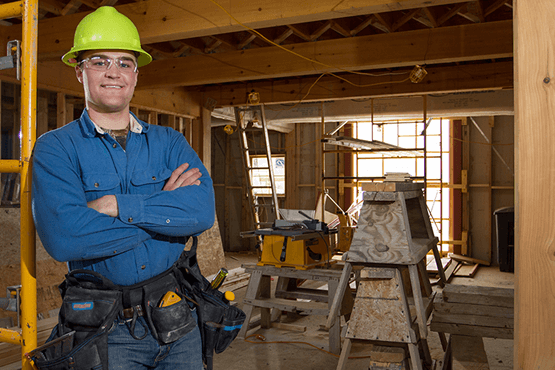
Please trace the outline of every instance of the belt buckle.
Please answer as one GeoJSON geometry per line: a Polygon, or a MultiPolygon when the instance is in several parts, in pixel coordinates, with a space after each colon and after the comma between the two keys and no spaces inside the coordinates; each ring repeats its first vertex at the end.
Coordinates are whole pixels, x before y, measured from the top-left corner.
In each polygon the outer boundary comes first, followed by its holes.
{"type": "Polygon", "coordinates": [[[135,310],[137,313],[137,315],[138,317],[143,316],[144,312],[142,306],[143,305],[137,305],[129,308],[123,309],[122,312],[123,316],[125,319],[129,319],[133,318],[135,310]]]}

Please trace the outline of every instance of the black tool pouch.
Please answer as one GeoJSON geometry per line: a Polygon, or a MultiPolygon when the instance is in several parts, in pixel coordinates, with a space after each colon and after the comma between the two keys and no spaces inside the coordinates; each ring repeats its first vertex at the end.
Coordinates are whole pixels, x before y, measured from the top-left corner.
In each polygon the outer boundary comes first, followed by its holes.
{"type": "Polygon", "coordinates": [[[179,339],[191,331],[197,326],[197,322],[193,317],[189,306],[173,273],[168,273],[153,281],[150,281],[143,286],[143,294],[144,300],[143,305],[146,309],[146,319],[153,336],[162,344],[169,344],[179,339]],[[169,291],[175,292],[182,300],[166,307],[159,307],[160,302],[164,294],[169,291]]]}
{"type": "Polygon", "coordinates": [[[197,304],[197,311],[199,326],[202,338],[203,356],[203,360],[206,365],[208,370],[212,369],[212,361],[214,352],[219,353],[223,352],[231,343],[237,335],[246,317],[243,311],[236,307],[231,305],[224,297],[223,293],[210,287],[210,282],[202,275],[196,258],[197,238],[193,236],[193,244],[190,250],[183,253],[177,264],[177,274],[181,274],[182,290],[191,295],[191,299],[197,304]]]}
{"type": "Polygon", "coordinates": [[[45,345],[39,347],[28,354],[39,370],[92,370],[108,369],[108,352],[107,339],[109,331],[122,308],[122,294],[113,283],[99,274],[88,270],[75,270],[66,275],[66,279],[59,287],[63,300],[60,310],[58,324],[53,330],[45,345]]]}

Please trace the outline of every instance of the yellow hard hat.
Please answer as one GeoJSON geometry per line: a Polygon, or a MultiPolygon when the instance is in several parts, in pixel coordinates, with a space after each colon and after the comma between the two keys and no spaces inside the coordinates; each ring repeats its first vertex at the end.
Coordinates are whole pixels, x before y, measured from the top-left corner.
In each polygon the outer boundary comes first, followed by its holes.
{"type": "Polygon", "coordinates": [[[116,10],[114,7],[107,6],[103,6],[83,18],[76,28],[74,39],[74,45],[69,52],[62,57],[62,61],[66,64],[73,67],[78,64],[74,62],[69,62],[70,59],[75,59],[80,51],[105,49],[114,50],[126,50],[136,52],[139,54],[137,62],[139,67],[146,65],[152,61],[152,57],[145,51],[141,47],[139,34],[136,27],[130,19],[116,10]]]}

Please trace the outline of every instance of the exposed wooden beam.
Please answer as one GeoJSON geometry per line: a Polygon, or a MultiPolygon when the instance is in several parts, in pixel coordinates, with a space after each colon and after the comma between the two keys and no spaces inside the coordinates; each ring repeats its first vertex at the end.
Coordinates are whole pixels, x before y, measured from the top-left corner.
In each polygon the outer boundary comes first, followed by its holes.
{"type": "Polygon", "coordinates": [[[39,4],[39,9],[52,13],[59,16],[66,5],[60,1],[56,0],[41,0],[39,4]]]}
{"type": "Polygon", "coordinates": [[[80,2],[90,7],[91,8],[95,9],[101,6],[102,6],[102,1],[94,0],[80,0],[80,2]]]}
{"type": "Polygon", "coordinates": [[[359,33],[364,29],[376,21],[375,20],[373,16],[368,16],[358,25],[350,31],[351,36],[355,36],[359,33]]]}
{"type": "Polygon", "coordinates": [[[347,29],[341,25],[336,21],[331,21],[331,28],[335,31],[341,35],[345,37],[350,37],[352,36],[350,30],[347,29]]]}
{"type": "MultiPolygon", "coordinates": [[[[118,10],[129,17],[138,28],[143,44],[192,38],[244,30],[242,26],[230,19],[228,15],[210,1],[198,1],[180,0],[166,1],[148,0],[116,6],[118,10]]],[[[464,2],[468,0],[398,0],[394,2],[390,0],[352,0],[348,2],[339,2],[335,0],[312,0],[308,1],[288,0],[259,0],[255,3],[243,1],[233,3],[232,14],[245,25],[254,29],[325,20],[399,10],[418,8],[423,6],[442,5],[457,2],[464,2]]],[[[39,54],[51,54],[59,58],[72,47],[75,28],[81,19],[88,13],[68,15],[63,18],[56,17],[39,21],[39,54]]],[[[21,25],[7,26],[6,35],[11,39],[20,39],[21,25]]]]}
{"type": "Polygon", "coordinates": [[[257,36],[257,35],[253,33],[249,33],[247,37],[242,41],[238,44],[237,48],[240,49],[242,49],[249,45],[257,36]]]}
{"type": "Polygon", "coordinates": [[[467,6],[468,11],[473,14],[478,18],[480,22],[484,22],[485,20],[484,12],[483,7],[482,0],[476,0],[476,1],[468,3],[467,6]]]}
{"type": "Polygon", "coordinates": [[[500,21],[397,33],[366,36],[336,40],[328,40],[302,44],[288,45],[284,47],[310,59],[306,60],[275,47],[269,47],[209,55],[193,56],[164,61],[156,61],[140,69],[138,89],[166,86],[188,86],[303,75],[346,70],[363,70],[443,63],[511,57],[513,52],[512,35],[512,21],[500,21]],[[379,50],[379,53],[369,53],[368,50],[379,50]],[[317,60],[325,65],[318,64],[310,60],[317,60]],[[346,55],[353,56],[345,59],[346,55]]]}
{"type": "MultiPolygon", "coordinates": [[[[311,90],[309,95],[305,97],[305,102],[334,99],[345,99],[401,95],[444,93],[459,91],[491,90],[505,88],[511,88],[513,84],[513,63],[508,61],[493,63],[485,63],[456,66],[428,66],[426,79],[422,83],[414,84],[409,82],[403,83],[387,83],[396,80],[402,80],[404,76],[385,76],[381,77],[361,76],[354,77],[353,75],[341,74],[345,78],[354,81],[359,85],[367,85],[379,83],[384,84],[362,87],[356,87],[334,77],[328,76],[322,78],[311,90]]],[[[218,101],[218,106],[228,106],[245,104],[248,93],[254,90],[260,92],[262,102],[266,104],[272,104],[295,103],[305,96],[309,88],[315,81],[317,77],[304,77],[268,81],[268,80],[245,83],[236,83],[221,85],[214,85],[203,87],[202,92],[205,98],[209,97],[218,101]]]]}
{"type": "Polygon", "coordinates": [[[318,38],[332,27],[332,21],[327,21],[329,22],[326,22],[310,35],[310,39],[313,41],[318,39],[318,38]]]}
{"type": "Polygon", "coordinates": [[[392,30],[395,31],[401,27],[403,25],[412,19],[416,14],[420,12],[420,9],[413,9],[409,11],[396,21],[395,22],[392,26],[392,30]]]}
{"type": "Polygon", "coordinates": [[[61,10],[61,14],[65,16],[66,15],[70,15],[75,13],[79,8],[82,4],[80,1],[76,0],[70,0],[66,6],[61,10]]]}
{"type": "Polygon", "coordinates": [[[376,13],[375,15],[374,13],[375,18],[377,19],[379,23],[385,27],[386,32],[391,33],[389,32],[393,32],[393,30],[392,26],[388,20],[386,19],[385,18],[385,14],[376,13]]]}
{"type": "Polygon", "coordinates": [[[213,51],[219,47],[221,44],[222,46],[222,41],[214,37],[211,37],[212,41],[210,44],[205,47],[204,51],[205,53],[209,53],[213,51]]]}
{"type": "Polygon", "coordinates": [[[467,5],[465,4],[452,4],[453,7],[439,18],[437,23],[441,26],[441,25],[454,16],[463,8],[467,5]]]}
{"type": "Polygon", "coordinates": [[[494,2],[494,3],[487,7],[487,8],[485,11],[485,16],[487,16],[503,6],[509,0],[498,0],[494,2]]]}
{"type": "Polygon", "coordinates": [[[424,25],[425,26],[430,28],[434,28],[435,27],[433,23],[431,22],[429,18],[429,14],[428,14],[421,9],[419,13],[415,14],[412,19],[424,25]]]}
{"type": "Polygon", "coordinates": [[[306,41],[313,41],[311,37],[308,33],[301,29],[301,25],[287,25],[287,27],[291,29],[295,35],[306,41]]]}
{"type": "Polygon", "coordinates": [[[431,23],[433,28],[438,27],[438,23],[436,19],[436,17],[433,12],[433,10],[428,7],[424,7],[423,10],[424,13],[431,23]]]}
{"type": "Polygon", "coordinates": [[[292,30],[289,28],[286,29],[286,30],[273,40],[276,44],[280,44],[286,39],[293,34],[293,30],[292,30]]]}

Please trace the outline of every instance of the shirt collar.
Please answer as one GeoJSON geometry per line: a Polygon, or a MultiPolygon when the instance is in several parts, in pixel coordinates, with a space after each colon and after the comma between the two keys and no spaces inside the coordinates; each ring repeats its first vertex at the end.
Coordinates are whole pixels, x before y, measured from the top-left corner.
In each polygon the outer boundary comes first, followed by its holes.
{"type": "MultiPolygon", "coordinates": [[[[106,132],[92,120],[88,114],[87,109],[84,109],[81,118],[81,122],[84,123],[83,128],[85,135],[90,137],[94,137],[96,133],[103,134],[106,132]]],[[[139,120],[134,114],[130,112],[129,114],[130,118],[130,129],[132,132],[140,134],[148,131],[148,124],[139,120]]]]}

